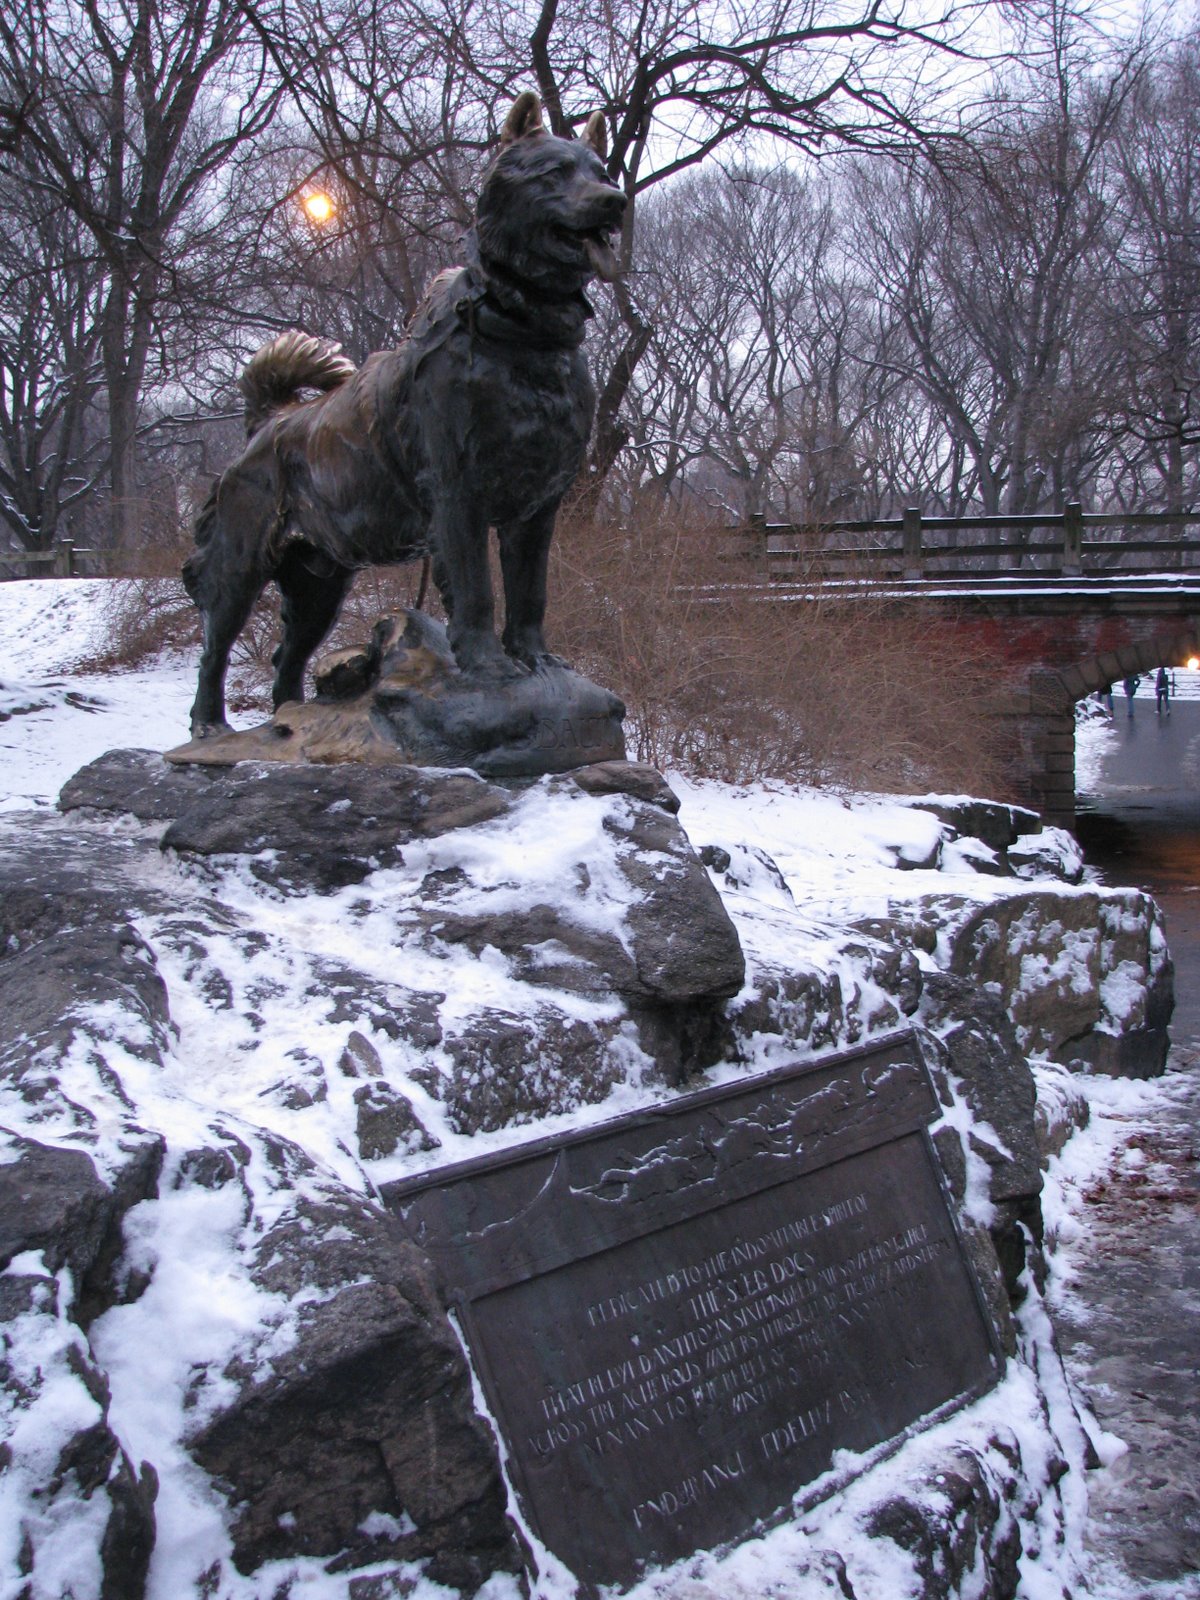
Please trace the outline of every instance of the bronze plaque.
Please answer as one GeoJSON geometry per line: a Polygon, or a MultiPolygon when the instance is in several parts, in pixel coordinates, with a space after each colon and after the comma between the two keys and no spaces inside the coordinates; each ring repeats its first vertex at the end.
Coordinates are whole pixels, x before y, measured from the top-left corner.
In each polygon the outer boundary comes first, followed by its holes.
{"type": "Polygon", "coordinates": [[[533,1533],[580,1579],[593,1584],[629,1584],[645,1569],[736,1538],[779,1513],[844,1450],[863,1451],[895,1437],[919,1418],[984,1391],[999,1375],[1002,1359],[958,1238],[926,1129],[938,1106],[913,1037],[905,1033],[858,1051],[697,1093],[559,1140],[541,1141],[389,1187],[385,1197],[439,1272],[448,1301],[458,1308],[470,1350],[506,1447],[510,1475],[533,1533]]]}

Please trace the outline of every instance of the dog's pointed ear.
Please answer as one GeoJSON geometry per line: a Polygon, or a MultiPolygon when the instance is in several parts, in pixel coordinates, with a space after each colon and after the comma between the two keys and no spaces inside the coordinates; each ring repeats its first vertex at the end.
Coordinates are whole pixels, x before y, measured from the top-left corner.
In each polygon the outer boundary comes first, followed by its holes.
{"type": "Polygon", "coordinates": [[[608,157],[608,134],[607,125],[604,115],[601,111],[594,111],[588,120],[583,133],[583,142],[589,146],[603,162],[608,157]]]}
{"type": "Polygon", "coordinates": [[[524,91],[515,100],[502,128],[500,142],[502,147],[531,134],[544,131],[541,103],[538,95],[532,91],[524,91]]]}

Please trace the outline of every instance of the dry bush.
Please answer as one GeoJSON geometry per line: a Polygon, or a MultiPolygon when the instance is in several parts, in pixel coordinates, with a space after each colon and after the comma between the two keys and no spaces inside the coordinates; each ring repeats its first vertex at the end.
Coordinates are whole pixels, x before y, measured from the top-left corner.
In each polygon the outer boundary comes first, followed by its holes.
{"type": "Polygon", "coordinates": [[[754,567],[726,559],[720,529],[693,522],[640,517],[621,528],[581,519],[564,518],[552,560],[551,647],[626,698],[630,752],[654,765],[739,782],[770,778],[898,791],[933,787],[988,792],[1000,779],[985,706],[992,691],[990,662],[964,657],[962,640],[938,618],[867,583],[841,587],[801,582],[804,600],[789,600],[754,583],[754,567]]]}
{"type": "Polygon", "coordinates": [[[169,654],[198,651],[200,638],[199,618],[180,581],[181,566],[192,545],[191,528],[173,516],[169,528],[148,529],[145,543],[135,551],[105,551],[97,566],[110,579],[100,611],[105,639],[82,664],[90,671],[117,672],[136,668],[169,654]]]}
{"type": "Polygon", "coordinates": [[[199,616],[177,577],[114,577],[106,588],[100,610],[105,639],[81,665],[93,672],[116,672],[138,668],[168,654],[198,651],[200,639],[199,616]]]}
{"type": "MultiPolygon", "coordinates": [[[[357,573],[351,591],[344,602],[337,623],[319,653],[365,643],[375,623],[380,617],[397,613],[416,604],[421,588],[422,562],[415,562],[402,565],[369,568],[357,573]]],[[[436,589],[431,580],[425,586],[422,609],[440,620],[443,616],[436,589]]]]}

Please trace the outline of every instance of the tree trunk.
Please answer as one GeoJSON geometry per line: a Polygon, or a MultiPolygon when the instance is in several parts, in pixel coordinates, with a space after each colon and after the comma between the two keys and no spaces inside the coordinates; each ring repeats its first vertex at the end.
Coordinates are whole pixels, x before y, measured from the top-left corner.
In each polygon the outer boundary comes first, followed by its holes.
{"type": "Polygon", "coordinates": [[[139,297],[126,281],[114,280],[105,308],[102,347],[109,434],[110,517],[111,545],[114,549],[133,548],[139,543],[144,510],[139,485],[137,442],[139,403],[151,340],[151,299],[139,297]]]}
{"type": "Polygon", "coordinates": [[[619,419],[620,408],[629,389],[636,368],[647,348],[653,333],[653,327],[641,317],[623,284],[618,281],[613,287],[627,333],[625,341],[599,394],[591,447],[583,472],[572,497],[573,504],[594,512],[607,476],[628,440],[628,430],[619,419]]]}

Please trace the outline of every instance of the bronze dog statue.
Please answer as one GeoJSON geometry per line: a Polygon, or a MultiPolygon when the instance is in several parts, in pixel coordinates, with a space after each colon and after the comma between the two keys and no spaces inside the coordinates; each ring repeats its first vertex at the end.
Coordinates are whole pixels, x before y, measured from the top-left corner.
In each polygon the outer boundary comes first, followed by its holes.
{"type": "Polygon", "coordinates": [[[610,242],[627,202],[604,171],[605,131],[599,112],[591,118],[581,141],[558,138],[545,131],[536,94],[518,96],[482,183],[474,228],[466,238],[466,265],[439,274],[397,349],[372,355],[357,371],[335,348],[296,332],[284,335],[254,355],[242,376],[250,441],[243,455],[220,477],[197,520],[196,548],[183,567],[184,584],[203,615],[203,650],[191,723],[194,737],[225,729],[224,681],[230,650],[264,586],[273,578],[281,593],[282,641],[274,654],[273,704],[302,699],[305,664],[331,628],[356,568],[431,557],[457,666],[475,678],[505,678],[550,661],[543,634],[548,554],[558,506],[581,466],[594,412],[594,392],[580,348],[590,308],[583,291],[594,276],[612,280],[617,264],[610,242]],[[496,638],[488,555],[489,527],[497,529],[506,608],[502,645],[496,638]],[[304,388],[323,391],[317,398],[297,400],[304,388]]]}

